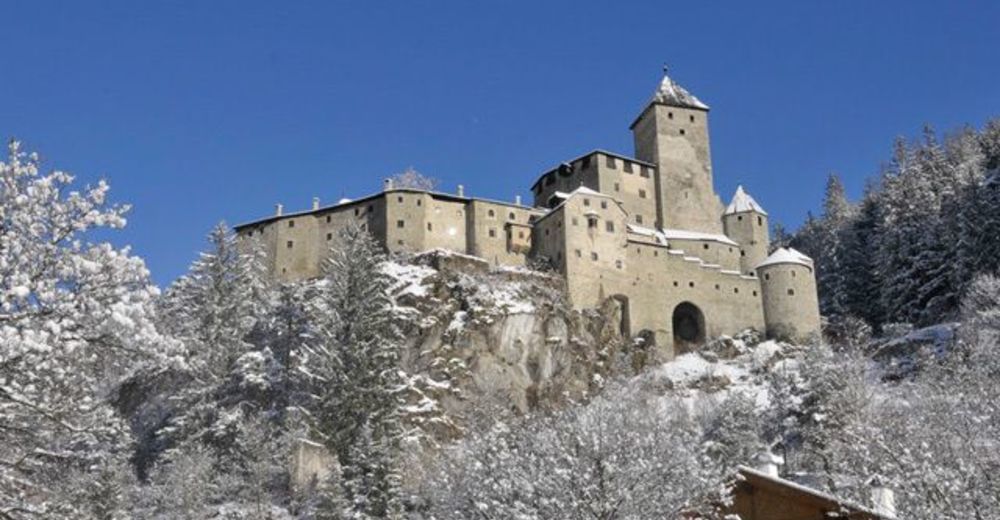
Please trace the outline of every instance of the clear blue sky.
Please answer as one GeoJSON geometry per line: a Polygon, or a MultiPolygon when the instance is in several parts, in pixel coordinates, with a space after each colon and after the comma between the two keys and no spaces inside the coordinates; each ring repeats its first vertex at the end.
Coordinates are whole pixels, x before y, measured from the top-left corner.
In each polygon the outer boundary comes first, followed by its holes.
{"type": "Polygon", "coordinates": [[[977,126],[1000,113],[1000,2],[901,1],[781,2],[553,2],[295,1],[86,2],[0,1],[0,46],[6,55],[0,81],[0,135],[17,137],[42,154],[47,167],[70,170],[83,182],[109,178],[114,200],[134,204],[128,229],[114,237],[145,258],[161,285],[181,274],[204,244],[204,234],[219,220],[237,223],[268,215],[279,200],[290,210],[306,208],[314,195],[326,202],[376,191],[383,177],[411,166],[442,181],[445,191],[464,183],[468,194],[503,199],[524,195],[540,171],[596,147],[632,154],[628,126],[655,88],[663,61],[671,64],[671,76],[710,105],[716,187],[726,202],[740,182],[780,221],[794,227],[820,202],[826,174],[839,171],[853,196],[887,158],[896,135],[915,136],[926,122],[943,131],[967,124],[977,126]]]}

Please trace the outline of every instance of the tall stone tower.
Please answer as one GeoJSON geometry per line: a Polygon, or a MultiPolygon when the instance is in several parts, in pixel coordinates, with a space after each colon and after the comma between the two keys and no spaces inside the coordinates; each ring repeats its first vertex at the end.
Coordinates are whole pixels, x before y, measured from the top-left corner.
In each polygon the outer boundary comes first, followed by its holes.
{"type": "Polygon", "coordinates": [[[724,230],[726,235],[740,244],[740,256],[741,273],[746,274],[755,274],[755,268],[767,258],[769,246],[768,215],[764,210],[749,194],[744,191],[742,186],[738,186],[730,204],[726,209],[723,218],[724,230]]]}
{"type": "Polygon", "coordinates": [[[634,136],[636,158],[658,165],[656,180],[657,222],[658,227],[722,234],[722,204],[713,187],[708,127],[709,108],[665,74],[651,101],[630,127],[634,136]]]}

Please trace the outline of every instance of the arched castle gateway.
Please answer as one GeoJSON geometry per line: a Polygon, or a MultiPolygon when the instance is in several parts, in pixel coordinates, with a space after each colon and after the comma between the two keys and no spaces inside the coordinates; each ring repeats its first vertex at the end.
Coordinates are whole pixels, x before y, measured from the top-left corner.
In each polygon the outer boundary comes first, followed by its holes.
{"type": "Polygon", "coordinates": [[[813,261],[796,251],[782,248],[769,256],[768,213],[740,186],[726,208],[714,192],[708,130],[709,107],[665,75],[653,96],[631,126],[635,145],[635,158],[599,149],[562,163],[539,176],[531,188],[535,199],[529,205],[466,197],[461,187],[453,194],[393,187],[388,181],[380,193],[322,208],[315,199],[311,210],[285,215],[279,207],[276,215],[236,227],[239,236],[261,238],[267,247],[273,276],[283,279],[314,278],[337,230],[352,221],[370,231],[391,252],[416,252],[439,248],[476,256],[498,265],[524,265],[531,259],[544,260],[565,277],[570,300],[576,308],[595,308],[611,297],[624,306],[622,329],[633,334],[651,330],[662,353],[669,357],[709,338],[753,328],[781,338],[803,341],[820,330],[813,261]]]}

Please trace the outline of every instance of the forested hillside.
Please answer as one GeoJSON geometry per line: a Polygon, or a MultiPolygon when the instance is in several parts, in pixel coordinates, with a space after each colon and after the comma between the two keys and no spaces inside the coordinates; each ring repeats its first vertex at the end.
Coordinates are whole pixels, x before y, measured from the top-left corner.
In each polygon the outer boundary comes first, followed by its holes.
{"type": "Polygon", "coordinates": [[[789,243],[816,260],[822,314],[832,321],[851,317],[860,318],[877,329],[888,323],[907,323],[925,325],[952,319],[958,314],[960,300],[977,274],[997,272],[1000,267],[1000,120],[992,120],[980,132],[967,127],[940,138],[932,129],[925,129],[922,139],[912,142],[898,139],[890,160],[868,185],[860,202],[850,203],[836,174],[829,177],[821,215],[809,218],[802,228],[790,236],[779,230],[776,243],[789,243]]]}
{"type": "Polygon", "coordinates": [[[898,518],[936,519],[1000,518],[997,440],[1000,436],[1000,362],[995,355],[1000,328],[1000,121],[979,131],[963,130],[940,140],[930,131],[918,143],[902,143],[859,203],[850,203],[836,177],[831,177],[823,211],[792,235],[778,232],[778,240],[815,257],[828,341],[800,346],[765,340],[754,331],[711,340],[700,349],[663,364],[650,354],[648,339],[620,336],[621,309],[612,301],[597,311],[578,312],[567,306],[557,275],[523,269],[496,269],[462,255],[386,256],[367,233],[351,227],[338,236],[321,279],[277,284],[267,276],[260,247],[238,242],[228,226],[218,225],[187,274],[162,291],[153,285],[141,258],[96,239],[97,233],[125,226],[128,208],[109,203],[107,184],[80,188],[63,172],[42,173],[38,158],[13,143],[0,169],[0,519],[66,518],[491,519],[724,517],[737,468],[766,456],[781,462],[782,476],[864,505],[874,481],[896,490],[898,518]]]}

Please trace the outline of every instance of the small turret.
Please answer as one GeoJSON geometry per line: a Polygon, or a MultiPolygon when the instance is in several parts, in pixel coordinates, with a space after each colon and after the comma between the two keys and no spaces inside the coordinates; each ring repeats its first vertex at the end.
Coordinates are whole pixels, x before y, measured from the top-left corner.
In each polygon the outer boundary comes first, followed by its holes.
{"type": "Polygon", "coordinates": [[[760,280],[765,322],[768,337],[795,342],[809,341],[820,334],[820,318],[813,262],[810,258],[791,248],[780,248],[755,267],[760,280]]]}
{"type": "Polygon", "coordinates": [[[745,274],[754,274],[755,267],[766,259],[769,246],[769,236],[767,214],[755,200],[739,186],[722,217],[725,234],[740,244],[741,252],[741,271],[745,274]]]}

